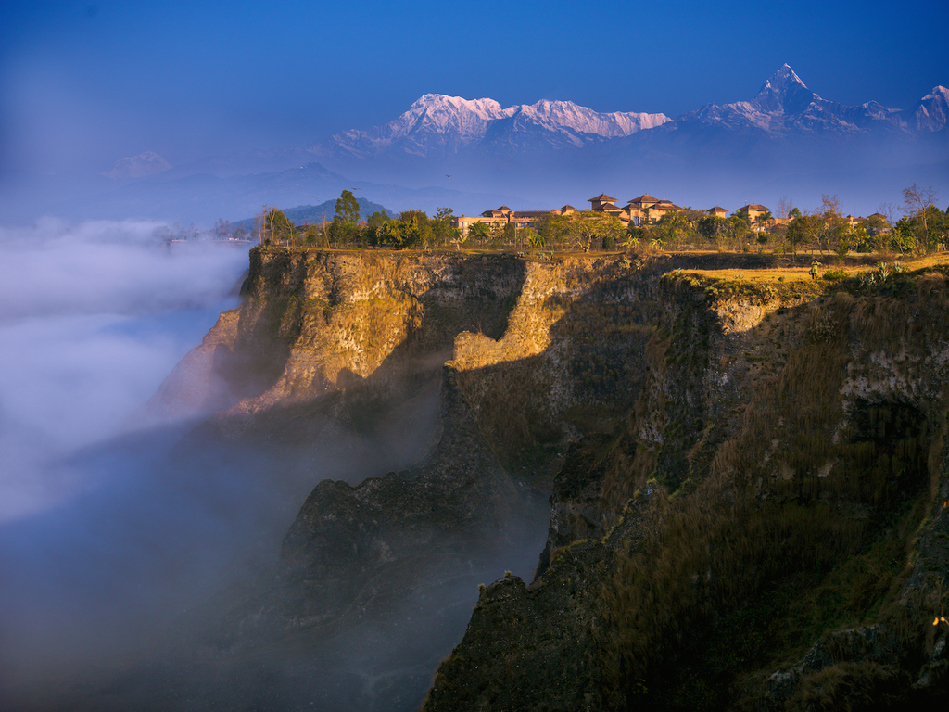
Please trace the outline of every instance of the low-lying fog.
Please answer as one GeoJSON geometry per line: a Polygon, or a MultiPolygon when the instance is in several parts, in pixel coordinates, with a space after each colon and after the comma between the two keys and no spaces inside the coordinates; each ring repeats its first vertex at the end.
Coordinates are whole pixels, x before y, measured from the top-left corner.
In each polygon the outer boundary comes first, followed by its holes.
{"type": "Polygon", "coordinates": [[[171,603],[196,597],[203,583],[210,586],[219,571],[220,541],[215,549],[214,531],[229,529],[235,514],[226,507],[227,492],[218,499],[165,487],[154,466],[187,425],[174,423],[140,434],[129,430],[130,417],[143,405],[183,355],[199,342],[223,310],[237,306],[236,292],[247,263],[246,248],[198,240],[170,243],[161,239],[167,227],[151,222],[101,222],[70,225],[46,219],[28,229],[0,230],[0,563],[0,704],[11,689],[117,655],[149,628],[149,610],[167,617],[171,603]],[[208,533],[209,551],[196,550],[193,538],[199,527],[208,533]]]}
{"type": "Polygon", "coordinates": [[[186,436],[199,421],[172,421],[136,429],[137,413],[188,350],[199,344],[222,310],[237,306],[237,291],[247,265],[247,247],[196,240],[167,243],[168,226],[142,222],[102,222],[71,225],[49,220],[26,229],[0,231],[0,708],[44,712],[66,708],[77,710],[306,709],[380,711],[417,709],[440,660],[460,639],[477,597],[477,584],[498,578],[506,568],[529,577],[546,535],[545,503],[538,498],[532,531],[511,550],[438,565],[380,619],[367,619],[315,650],[309,643],[254,657],[191,665],[190,632],[199,638],[224,601],[239,601],[256,585],[272,581],[281,540],[311,488],[324,477],[358,480],[417,462],[431,434],[438,406],[434,392],[418,410],[419,428],[396,446],[339,433],[321,452],[290,453],[279,462],[253,445],[206,442],[186,436]]]}

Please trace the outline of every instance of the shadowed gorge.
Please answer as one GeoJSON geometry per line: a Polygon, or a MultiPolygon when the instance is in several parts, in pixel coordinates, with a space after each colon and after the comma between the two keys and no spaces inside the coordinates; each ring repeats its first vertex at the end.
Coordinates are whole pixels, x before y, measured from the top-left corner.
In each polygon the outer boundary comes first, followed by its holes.
{"type": "Polygon", "coordinates": [[[228,312],[167,379],[146,410],[191,413],[197,424],[170,446],[168,478],[183,485],[218,487],[235,478],[254,487],[235,492],[262,533],[252,558],[227,586],[174,615],[148,657],[110,668],[78,693],[54,687],[31,708],[51,710],[68,698],[72,709],[241,709],[410,710],[446,710],[779,709],[945,702],[945,653],[946,499],[949,286],[944,265],[922,263],[869,287],[853,273],[840,281],[815,280],[772,255],[610,255],[542,259],[496,255],[322,251],[256,248],[237,310],[228,312]],[[292,505],[266,507],[256,493],[283,489],[292,505]]]}

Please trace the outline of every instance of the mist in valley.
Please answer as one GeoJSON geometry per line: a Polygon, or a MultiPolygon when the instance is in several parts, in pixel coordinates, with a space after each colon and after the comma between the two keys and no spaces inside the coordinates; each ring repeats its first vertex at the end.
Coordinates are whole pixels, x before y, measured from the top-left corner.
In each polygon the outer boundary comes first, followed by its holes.
{"type": "Polygon", "coordinates": [[[37,685],[44,688],[57,679],[126,654],[171,613],[171,605],[214,583],[216,557],[182,538],[183,533],[209,535],[228,524],[229,513],[211,510],[212,498],[173,490],[163,483],[166,455],[189,424],[171,421],[149,431],[134,430],[134,416],[174,365],[212,327],[221,310],[236,306],[236,290],[247,264],[244,250],[202,242],[171,244],[160,239],[162,225],[148,222],[108,222],[69,224],[46,219],[29,228],[0,231],[0,304],[0,444],[5,460],[0,472],[0,663],[0,689],[9,696],[37,685]]]}
{"type": "MultiPolygon", "coordinates": [[[[316,643],[280,645],[265,653],[226,642],[245,615],[242,607],[279,586],[278,563],[281,542],[310,490],[325,476],[357,484],[366,477],[409,467],[426,454],[438,414],[438,386],[426,387],[391,420],[408,419],[396,427],[361,433],[330,427],[321,441],[311,445],[207,438],[207,412],[163,413],[159,420],[145,406],[184,355],[198,344],[223,311],[238,306],[238,289],[247,265],[246,248],[199,240],[169,244],[163,224],[149,222],[64,223],[46,219],[29,228],[0,231],[0,304],[0,443],[4,456],[0,485],[0,707],[19,709],[192,709],[194,705],[290,709],[313,702],[322,709],[415,709],[441,660],[459,640],[478,594],[477,584],[503,575],[505,568],[530,578],[547,529],[542,518],[518,552],[491,550],[448,562],[436,558],[413,569],[414,582],[368,615],[353,617],[316,643]]],[[[225,394],[217,405],[233,403],[238,394],[225,394]]]]}

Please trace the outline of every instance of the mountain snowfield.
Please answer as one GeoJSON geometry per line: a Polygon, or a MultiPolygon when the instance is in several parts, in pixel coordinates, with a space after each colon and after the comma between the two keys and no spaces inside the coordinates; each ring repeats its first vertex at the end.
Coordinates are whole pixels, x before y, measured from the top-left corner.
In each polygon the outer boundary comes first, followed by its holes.
{"type": "MultiPolygon", "coordinates": [[[[417,99],[405,113],[384,125],[367,131],[352,130],[333,136],[327,144],[356,156],[372,156],[397,145],[407,152],[422,155],[427,144],[457,149],[513,132],[545,133],[557,138],[554,144],[580,146],[597,139],[627,136],[642,130],[656,127],[671,120],[666,115],[641,112],[599,112],[568,101],[541,100],[534,104],[503,108],[497,101],[487,98],[469,100],[456,96],[427,94],[417,99]]],[[[322,145],[313,149],[319,156],[325,149],[322,145]]]]}

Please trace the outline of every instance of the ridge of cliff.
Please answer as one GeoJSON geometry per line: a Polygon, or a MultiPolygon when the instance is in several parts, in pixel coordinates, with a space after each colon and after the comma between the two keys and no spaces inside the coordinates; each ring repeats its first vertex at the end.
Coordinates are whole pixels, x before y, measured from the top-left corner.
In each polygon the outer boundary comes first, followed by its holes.
{"type": "MultiPolygon", "coordinates": [[[[251,264],[239,309],[223,314],[221,320],[164,383],[150,405],[153,411],[211,403],[220,406],[200,429],[201,436],[240,442],[257,437],[294,445],[321,437],[330,421],[340,428],[375,435],[391,430],[387,443],[408,439],[404,425],[433,432],[442,364],[452,362],[458,372],[458,383],[488,443],[505,467],[526,466],[528,462],[546,461],[569,440],[590,429],[611,430],[614,418],[634,405],[641,379],[636,367],[656,321],[657,280],[668,266],[663,261],[634,263],[620,255],[602,259],[525,260],[503,255],[348,253],[269,248],[251,250],[251,264]]],[[[418,461],[433,441],[426,436],[425,445],[386,465],[386,469],[402,469],[418,461]]],[[[549,486],[550,473],[534,473],[549,486]]]]}

